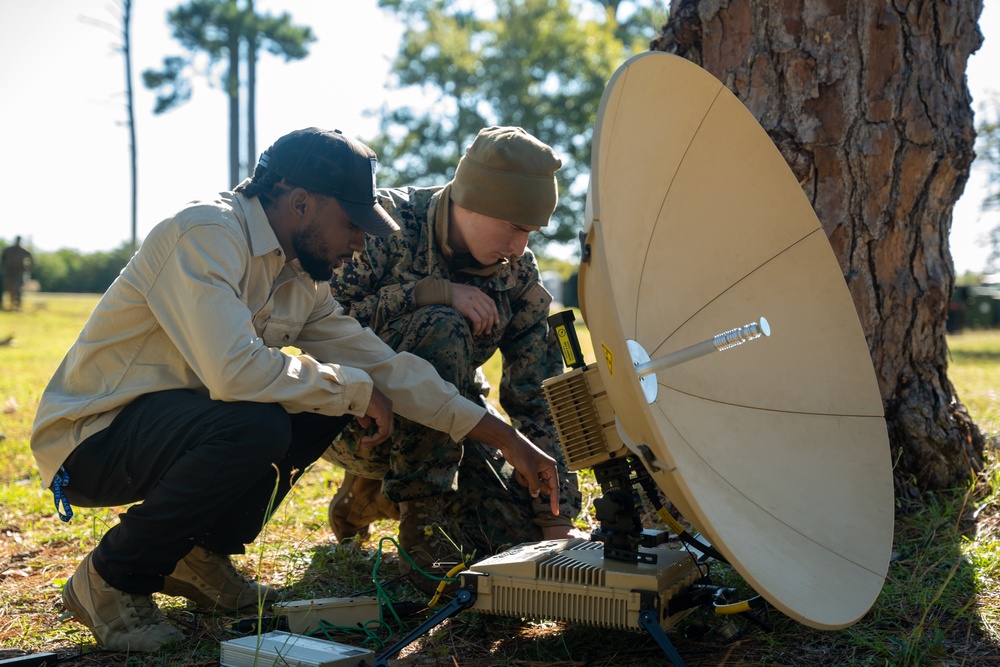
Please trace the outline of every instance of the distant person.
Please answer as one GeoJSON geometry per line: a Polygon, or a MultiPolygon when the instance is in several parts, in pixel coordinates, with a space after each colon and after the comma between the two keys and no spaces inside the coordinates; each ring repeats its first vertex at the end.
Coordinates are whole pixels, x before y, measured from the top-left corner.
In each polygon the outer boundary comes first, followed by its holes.
{"type": "MultiPolygon", "coordinates": [[[[31,269],[33,258],[31,252],[21,246],[21,236],[16,236],[13,245],[5,248],[0,255],[0,264],[3,268],[4,282],[4,290],[9,296],[11,310],[18,311],[22,309],[22,295],[26,272],[31,269]]],[[[0,306],[2,306],[2,295],[0,295],[0,306]]]]}
{"type": "Polygon", "coordinates": [[[68,520],[75,506],[102,507],[132,504],[63,586],[63,604],[110,650],[153,651],[184,636],[163,618],[151,594],[183,595],[203,607],[226,611],[275,600],[275,589],[243,579],[230,560],[258,535],[296,478],[326,451],[332,439],[354,418],[372,429],[362,444],[375,448],[393,433],[393,411],[461,440],[467,436],[493,445],[514,465],[532,496],[544,489],[557,509],[558,476],[555,462],[514,429],[441,379],[430,364],[414,355],[398,354],[341,310],[327,285],[333,270],[364,248],[365,234],[385,235],[398,229],[375,199],[376,156],[367,146],[338,132],[311,128],[284,135],[262,155],[252,177],[215,199],[191,203],[155,227],[99,303],[41,397],[30,443],[45,486],[52,489],[60,515],[68,520]],[[285,351],[287,345],[303,351],[296,357],[285,351]]]}
{"type": "MultiPolygon", "coordinates": [[[[534,256],[527,246],[529,235],[547,225],[558,201],[555,173],[562,163],[550,147],[518,127],[491,127],[480,131],[457,166],[454,179],[445,185],[377,190],[378,202],[401,228],[397,234],[369,238],[357,261],[335,269],[331,285],[335,296],[361,324],[372,328],[391,348],[425,358],[465,396],[486,406],[481,366],[499,350],[503,359],[498,401],[513,423],[555,459],[562,460],[555,428],[541,387],[543,381],[564,371],[560,348],[547,323],[552,297],[542,284],[534,256]]],[[[456,546],[481,558],[516,543],[566,537],[574,533],[572,521],[581,508],[576,476],[560,466],[562,510],[555,515],[548,505],[521,492],[511,468],[473,438],[462,441],[402,418],[389,441],[371,448],[349,430],[333,444],[326,458],[346,468],[345,482],[330,503],[331,528],[340,540],[368,532],[372,519],[399,519],[399,545],[423,568],[434,562],[453,562],[459,558],[456,546]]]]}

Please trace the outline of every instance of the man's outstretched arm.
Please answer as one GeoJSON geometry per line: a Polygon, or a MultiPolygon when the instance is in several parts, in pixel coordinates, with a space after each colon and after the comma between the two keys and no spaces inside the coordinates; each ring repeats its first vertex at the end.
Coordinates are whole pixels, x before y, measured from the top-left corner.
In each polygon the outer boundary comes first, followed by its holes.
{"type": "Polygon", "coordinates": [[[550,504],[553,514],[559,515],[559,479],[555,460],[536,446],[522,434],[504,421],[487,413],[477,425],[469,432],[467,437],[490,445],[498,449],[504,457],[516,470],[518,481],[527,487],[532,497],[537,498],[542,491],[550,495],[550,504]]]}

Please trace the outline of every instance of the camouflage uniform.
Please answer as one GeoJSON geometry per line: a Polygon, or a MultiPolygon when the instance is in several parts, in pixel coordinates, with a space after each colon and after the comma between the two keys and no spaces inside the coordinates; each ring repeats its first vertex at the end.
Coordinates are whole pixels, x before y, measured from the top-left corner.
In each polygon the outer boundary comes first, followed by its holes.
{"type": "Polygon", "coordinates": [[[456,256],[449,263],[440,248],[441,235],[434,225],[447,227],[447,199],[450,187],[439,187],[378,190],[378,202],[398,223],[402,231],[380,238],[368,236],[366,249],[356,262],[336,270],[332,283],[333,294],[363,326],[368,326],[396,351],[409,351],[432,362],[442,377],[456,385],[464,396],[484,404],[489,387],[479,369],[499,348],[504,361],[499,400],[515,427],[560,463],[560,516],[552,515],[546,495],[534,500],[514,478],[514,471],[493,448],[470,440],[458,445],[446,434],[398,417],[392,439],[370,449],[362,449],[357,438],[347,434],[332,445],[327,457],[360,477],[383,478],[383,495],[396,502],[440,494],[456,494],[447,501],[454,521],[444,529],[469,552],[475,548],[481,556],[510,544],[540,539],[540,526],[569,524],[582,508],[575,473],[568,473],[541,387],[542,380],[563,373],[562,355],[546,321],[552,296],[542,286],[532,252],[487,269],[456,256]],[[415,296],[416,282],[428,276],[475,286],[494,298],[501,323],[490,333],[474,337],[463,315],[450,305],[437,304],[418,307],[415,296]]]}

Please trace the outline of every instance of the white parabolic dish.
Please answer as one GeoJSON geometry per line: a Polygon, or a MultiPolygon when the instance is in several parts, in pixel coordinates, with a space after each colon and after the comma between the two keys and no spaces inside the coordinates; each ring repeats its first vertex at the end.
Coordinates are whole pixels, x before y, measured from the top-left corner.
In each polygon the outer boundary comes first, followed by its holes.
{"type": "Polygon", "coordinates": [[[788,616],[822,630],[846,627],[864,616],[879,594],[887,571],[893,531],[893,502],[889,448],[882,406],[869,351],[842,273],[813,209],[778,151],[748,110],[714,77],[685,59],[661,53],[645,53],[626,61],[609,82],[596,121],[586,224],[591,257],[580,265],[580,298],[602,378],[621,428],[631,442],[648,444],[656,461],[645,463],[662,491],[762,596],[788,616]],[[656,373],[656,401],[647,403],[630,359],[628,340],[636,341],[653,360],[762,317],[771,321],[771,337],[722,353],[714,353],[656,373]]]}

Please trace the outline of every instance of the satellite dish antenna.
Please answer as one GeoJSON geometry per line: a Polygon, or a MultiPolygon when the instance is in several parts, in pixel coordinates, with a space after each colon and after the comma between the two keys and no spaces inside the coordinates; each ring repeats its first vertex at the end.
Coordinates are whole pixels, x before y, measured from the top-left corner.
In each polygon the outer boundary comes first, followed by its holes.
{"type": "Polygon", "coordinates": [[[813,210],[778,151],[750,113],[719,81],[691,62],[663,53],[645,53],[624,62],[609,82],[597,112],[579,282],[580,304],[596,351],[596,365],[584,363],[569,311],[549,316],[570,371],[542,383],[570,470],[592,467],[604,494],[593,502],[601,525],[589,541],[577,538],[524,544],[479,562],[461,574],[462,586],[441,610],[384,652],[374,664],[379,667],[428,629],[464,609],[591,623],[602,628],[646,629],[674,665],[684,665],[665,632],[696,606],[710,602],[719,614],[739,613],[757,608],[760,597],[732,605],[727,591],[704,580],[702,556],[724,558],[768,602],[795,620],[819,629],[840,629],[866,614],[883,586],[892,542],[893,504],[888,441],[880,397],[866,341],[841,272],[813,210]],[[656,510],[698,554],[666,547],[664,532],[642,529],[633,490],[639,484],[656,510]],[[691,537],[661,506],[657,486],[710,543],[691,537]]]}
{"type": "Polygon", "coordinates": [[[884,582],[892,543],[893,509],[890,457],[882,404],[866,341],[842,273],[813,209],[779,152],[748,110],[715,77],[684,59],[664,53],[644,53],[624,63],[610,80],[597,114],[580,281],[580,304],[594,344],[600,377],[614,411],[621,440],[640,458],[663,493],[759,594],[791,618],[818,629],[838,629],[854,623],[870,609],[884,582]],[[740,345],[730,353],[705,354],[728,345],[740,345]]]}

